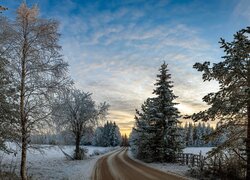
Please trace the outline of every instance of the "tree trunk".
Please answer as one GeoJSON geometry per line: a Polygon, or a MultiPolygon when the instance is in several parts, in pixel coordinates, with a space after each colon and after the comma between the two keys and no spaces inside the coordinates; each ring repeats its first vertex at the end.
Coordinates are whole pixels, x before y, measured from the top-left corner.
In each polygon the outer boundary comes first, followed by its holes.
{"type": "Polygon", "coordinates": [[[26,127],[27,121],[26,121],[24,105],[25,97],[24,99],[25,93],[25,62],[23,59],[22,66],[22,77],[21,82],[20,99],[20,112],[21,130],[22,134],[21,138],[22,142],[22,149],[21,166],[20,173],[22,180],[27,180],[26,166],[26,162],[27,146],[27,131],[26,127]]]}
{"type": "Polygon", "coordinates": [[[248,99],[248,105],[247,109],[248,117],[247,134],[246,148],[247,156],[247,174],[246,179],[250,179],[250,102],[248,99]]]}
{"type": "Polygon", "coordinates": [[[26,124],[27,124],[25,115],[24,104],[24,91],[25,87],[24,83],[25,75],[25,62],[23,62],[22,65],[23,66],[22,73],[21,85],[20,98],[20,112],[21,130],[22,134],[21,138],[22,142],[22,149],[21,166],[20,173],[22,180],[27,180],[26,166],[26,162],[27,146],[27,135],[26,124]]]}
{"type": "Polygon", "coordinates": [[[250,179],[250,60],[248,63],[248,74],[247,79],[248,89],[249,87],[248,91],[248,95],[247,99],[248,97],[247,104],[247,119],[248,117],[247,122],[248,120],[247,125],[247,138],[246,145],[247,161],[247,173],[246,178],[247,180],[250,179]]]}
{"type": "MultiPolygon", "coordinates": [[[[21,166],[20,173],[22,180],[27,180],[26,165],[27,144],[27,120],[25,114],[25,88],[26,70],[26,58],[27,46],[27,42],[26,33],[24,36],[24,44],[22,48],[21,71],[21,75],[20,94],[20,118],[22,137],[21,135],[22,145],[22,149],[21,166]]],[[[26,26],[27,28],[27,25],[26,26]]]]}
{"type": "Polygon", "coordinates": [[[25,130],[24,132],[23,130],[24,134],[22,132],[22,149],[21,164],[21,168],[20,172],[21,178],[23,180],[27,180],[26,164],[27,150],[27,143],[25,130]]]}
{"type": "Polygon", "coordinates": [[[81,158],[80,145],[80,135],[78,132],[76,135],[76,145],[75,149],[76,147],[75,152],[75,157],[74,158],[78,160],[82,159],[81,158]]]}

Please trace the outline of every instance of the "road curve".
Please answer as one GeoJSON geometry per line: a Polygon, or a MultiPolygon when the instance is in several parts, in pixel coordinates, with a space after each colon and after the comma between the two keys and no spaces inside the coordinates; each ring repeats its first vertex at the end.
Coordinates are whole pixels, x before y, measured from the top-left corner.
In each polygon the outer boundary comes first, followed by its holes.
{"type": "Polygon", "coordinates": [[[122,148],[112,153],[102,157],[97,162],[92,174],[92,179],[95,180],[182,180],[187,179],[173,174],[170,174],[154,169],[135,161],[128,157],[127,152],[127,148],[122,148]]]}

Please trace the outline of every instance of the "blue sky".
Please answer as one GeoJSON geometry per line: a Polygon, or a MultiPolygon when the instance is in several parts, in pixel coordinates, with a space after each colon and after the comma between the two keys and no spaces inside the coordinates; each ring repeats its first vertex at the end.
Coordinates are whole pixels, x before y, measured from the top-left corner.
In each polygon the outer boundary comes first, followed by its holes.
{"type": "MultiPolygon", "coordinates": [[[[56,19],[60,22],[61,44],[63,48],[62,53],[70,65],[70,74],[74,80],[77,87],[85,91],[93,92],[94,99],[98,102],[106,101],[111,105],[109,119],[117,122],[123,132],[129,132],[134,122],[134,109],[139,107],[147,97],[152,96],[153,85],[159,67],[164,60],[169,64],[169,68],[174,84],[174,93],[180,97],[176,100],[181,104],[177,107],[183,114],[196,112],[207,107],[201,100],[204,95],[217,89],[216,82],[202,83],[201,74],[191,67],[196,62],[202,62],[206,60],[214,62],[220,61],[223,52],[218,43],[220,36],[230,41],[236,31],[250,25],[250,0],[186,0],[158,0],[126,0],[116,1],[108,0],[104,1],[62,0],[26,0],[28,5],[39,4],[41,17],[56,19]]],[[[10,9],[3,14],[9,17],[13,17],[16,9],[22,1],[14,0],[2,0],[1,4],[10,9]]]]}

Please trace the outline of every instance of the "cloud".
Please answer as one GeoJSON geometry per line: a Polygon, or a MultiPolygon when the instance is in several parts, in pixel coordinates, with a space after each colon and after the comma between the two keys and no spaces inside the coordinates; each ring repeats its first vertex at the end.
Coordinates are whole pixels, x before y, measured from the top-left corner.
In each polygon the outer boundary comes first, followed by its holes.
{"type": "Polygon", "coordinates": [[[236,6],[233,13],[235,16],[239,18],[239,17],[243,18],[242,17],[246,19],[249,23],[250,21],[250,4],[248,0],[240,0],[236,6]]]}
{"type": "Polygon", "coordinates": [[[120,1],[122,2],[114,1],[103,4],[100,2],[84,1],[82,4],[72,0],[60,1],[41,1],[42,12],[42,16],[57,19],[62,23],[60,29],[62,36],[60,42],[63,48],[63,52],[65,59],[70,63],[70,73],[75,82],[76,87],[85,91],[93,92],[93,98],[98,102],[107,101],[111,106],[109,116],[109,120],[116,121],[122,130],[128,132],[134,124],[134,119],[135,108],[140,108],[140,105],[149,97],[153,97],[152,93],[158,69],[164,60],[169,64],[169,68],[174,82],[174,92],[178,96],[179,108],[182,113],[190,113],[198,111],[207,107],[200,99],[209,91],[217,90],[217,83],[202,83],[201,74],[196,72],[192,67],[195,62],[210,57],[212,58],[217,57],[217,51],[210,43],[208,39],[201,34],[199,25],[194,25],[183,20],[183,18],[177,18],[181,14],[188,15],[192,8],[197,6],[189,3],[187,8],[183,5],[173,6],[171,1],[120,1]]]}

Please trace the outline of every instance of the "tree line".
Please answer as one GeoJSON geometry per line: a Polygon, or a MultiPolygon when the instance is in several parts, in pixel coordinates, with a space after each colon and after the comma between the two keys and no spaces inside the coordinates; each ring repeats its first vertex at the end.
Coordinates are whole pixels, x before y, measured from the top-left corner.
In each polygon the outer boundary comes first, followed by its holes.
{"type": "Polygon", "coordinates": [[[109,122],[109,121],[105,123],[103,127],[98,127],[96,128],[93,140],[93,145],[106,147],[111,146],[117,146],[121,144],[122,139],[119,128],[116,124],[115,122],[109,122]]]}
{"type": "Polygon", "coordinates": [[[223,136],[218,137],[214,139],[210,139],[209,136],[214,132],[216,132],[217,127],[218,129],[218,123],[215,128],[211,127],[210,124],[205,124],[205,122],[193,123],[188,123],[186,122],[184,127],[181,128],[182,136],[185,147],[215,147],[223,143],[226,139],[225,135],[223,136]]]}

